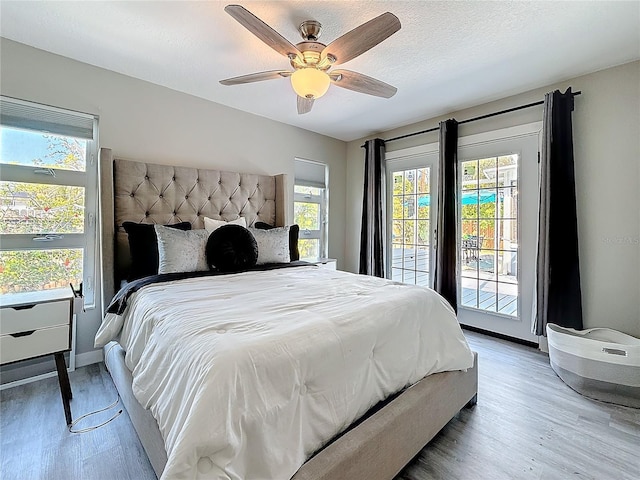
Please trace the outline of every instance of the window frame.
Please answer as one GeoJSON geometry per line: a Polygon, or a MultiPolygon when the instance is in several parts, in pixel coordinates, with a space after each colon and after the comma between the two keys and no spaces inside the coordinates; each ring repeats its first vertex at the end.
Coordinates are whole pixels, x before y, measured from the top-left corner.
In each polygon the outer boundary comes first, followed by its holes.
{"type": "MultiPolygon", "coordinates": [[[[84,188],[84,233],[71,233],[57,234],[53,232],[42,232],[27,234],[12,234],[0,233],[0,251],[78,249],[83,249],[83,264],[82,268],[84,303],[86,309],[95,308],[98,295],[96,295],[96,283],[98,243],[97,233],[98,191],[97,147],[98,143],[98,120],[97,116],[6,97],[1,98],[15,104],[30,109],[41,109],[56,115],[78,117],[92,122],[93,139],[83,138],[86,142],[86,162],[85,171],[69,170],[54,168],[55,176],[35,172],[47,167],[0,163],[0,181],[80,187],[84,188]],[[34,241],[34,237],[48,233],[53,234],[47,241],[34,241]]],[[[45,134],[50,132],[42,129],[24,128],[23,130],[45,134]]],[[[20,130],[20,127],[2,122],[0,127],[20,130]]],[[[78,138],[71,135],[61,135],[71,138],[78,138]]]]}
{"type": "Polygon", "coordinates": [[[296,157],[294,158],[293,217],[294,223],[299,224],[295,216],[295,207],[296,203],[313,203],[319,205],[319,229],[315,230],[309,230],[300,228],[299,239],[304,240],[308,239],[311,240],[317,239],[319,241],[318,252],[318,259],[328,258],[328,233],[329,211],[329,165],[322,162],[296,157]],[[320,194],[316,195],[296,192],[296,187],[307,187],[320,189],[320,194]]]}
{"type": "Polygon", "coordinates": [[[298,223],[295,217],[295,203],[306,203],[317,204],[319,207],[319,229],[315,230],[305,229],[300,228],[299,235],[299,239],[306,240],[319,239],[319,247],[318,249],[319,255],[318,259],[327,258],[327,225],[328,221],[327,206],[327,188],[314,185],[308,185],[303,182],[300,183],[296,182],[294,186],[294,222],[298,223]],[[308,187],[317,188],[321,191],[320,195],[307,194],[303,193],[295,192],[295,187],[308,187]]]}

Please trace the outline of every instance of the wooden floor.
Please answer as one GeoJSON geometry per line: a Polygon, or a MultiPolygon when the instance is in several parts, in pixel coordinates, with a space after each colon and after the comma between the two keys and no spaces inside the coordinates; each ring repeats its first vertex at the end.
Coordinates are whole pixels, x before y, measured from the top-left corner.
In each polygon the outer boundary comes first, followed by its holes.
{"type": "MultiPolygon", "coordinates": [[[[479,352],[479,402],[474,408],[463,410],[399,475],[396,480],[569,479],[620,480],[640,478],[640,410],[606,404],[585,398],[568,388],[551,370],[546,356],[534,349],[470,332],[465,332],[473,349],[479,352]]],[[[125,412],[105,427],[84,434],[69,434],[65,427],[63,411],[56,379],[52,378],[2,391],[0,395],[0,479],[95,480],[156,479],[125,412]]],[[[74,418],[111,403],[117,395],[107,372],[100,364],[78,369],[70,375],[73,392],[72,410],[74,418]]],[[[82,423],[80,427],[109,418],[110,411],[82,423]]]]}

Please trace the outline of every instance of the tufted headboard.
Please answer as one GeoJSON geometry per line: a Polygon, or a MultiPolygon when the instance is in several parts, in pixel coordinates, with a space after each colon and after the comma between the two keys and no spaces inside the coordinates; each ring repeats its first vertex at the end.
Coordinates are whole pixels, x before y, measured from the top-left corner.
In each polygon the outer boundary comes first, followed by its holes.
{"type": "Polygon", "coordinates": [[[100,153],[100,188],[102,260],[102,290],[103,310],[107,307],[122,279],[126,279],[130,261],[128,238],[121,225],[126,221],[161,225],[189,221],[194,229],[204,228],[204,217],[227,220],[233,220],[241,216],[245,217],[249,227],[259,220],[273,225],[285,225],[286,206],[286,175],[268,176],[173,166],[113,159],[111,149],[101,148],[100,153]]]}

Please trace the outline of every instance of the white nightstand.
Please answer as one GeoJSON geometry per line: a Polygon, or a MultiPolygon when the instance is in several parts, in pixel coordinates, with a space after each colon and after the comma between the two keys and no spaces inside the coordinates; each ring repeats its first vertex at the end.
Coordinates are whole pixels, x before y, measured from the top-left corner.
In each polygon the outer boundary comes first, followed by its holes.
{"type": "Polygon", "coordinates": [[[68,289],[3,295],[0,299],[0,364],[7,364],[48,355],[54,355],[67,425],[72,422],[69,402],[72,396],[67,370],[63,353],[72,350],[73,295],[68,289]]]}
{"type": "Polygon", "coordinates": [[[319,266],[321,268],[325,268],[331,270],[337,270],[337,261],[336,259],[326,258],[321,258],[314,262],[311,262],[319,266]]]}

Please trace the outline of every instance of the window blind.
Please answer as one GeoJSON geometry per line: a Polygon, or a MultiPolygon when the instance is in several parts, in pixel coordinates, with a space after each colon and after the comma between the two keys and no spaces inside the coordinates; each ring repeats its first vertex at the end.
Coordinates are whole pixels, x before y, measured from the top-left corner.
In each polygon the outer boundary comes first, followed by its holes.
{"type": "Polygon", "coordinates": [[[326,165],[321,163],[305,160],[295,159],[294,168],[295,166],[295,184],[304,186],[322,188],[326,188],[326,165]]]}
{"type": "Polygon", "coordinates": [[[90,140],[94,138],[94,116],[89,114],[74,112],[44,105],[29,103],[8,97],[2,96],[0,100],[0,125],[8,127],[45,132],[53,134],[90,140]]]}

